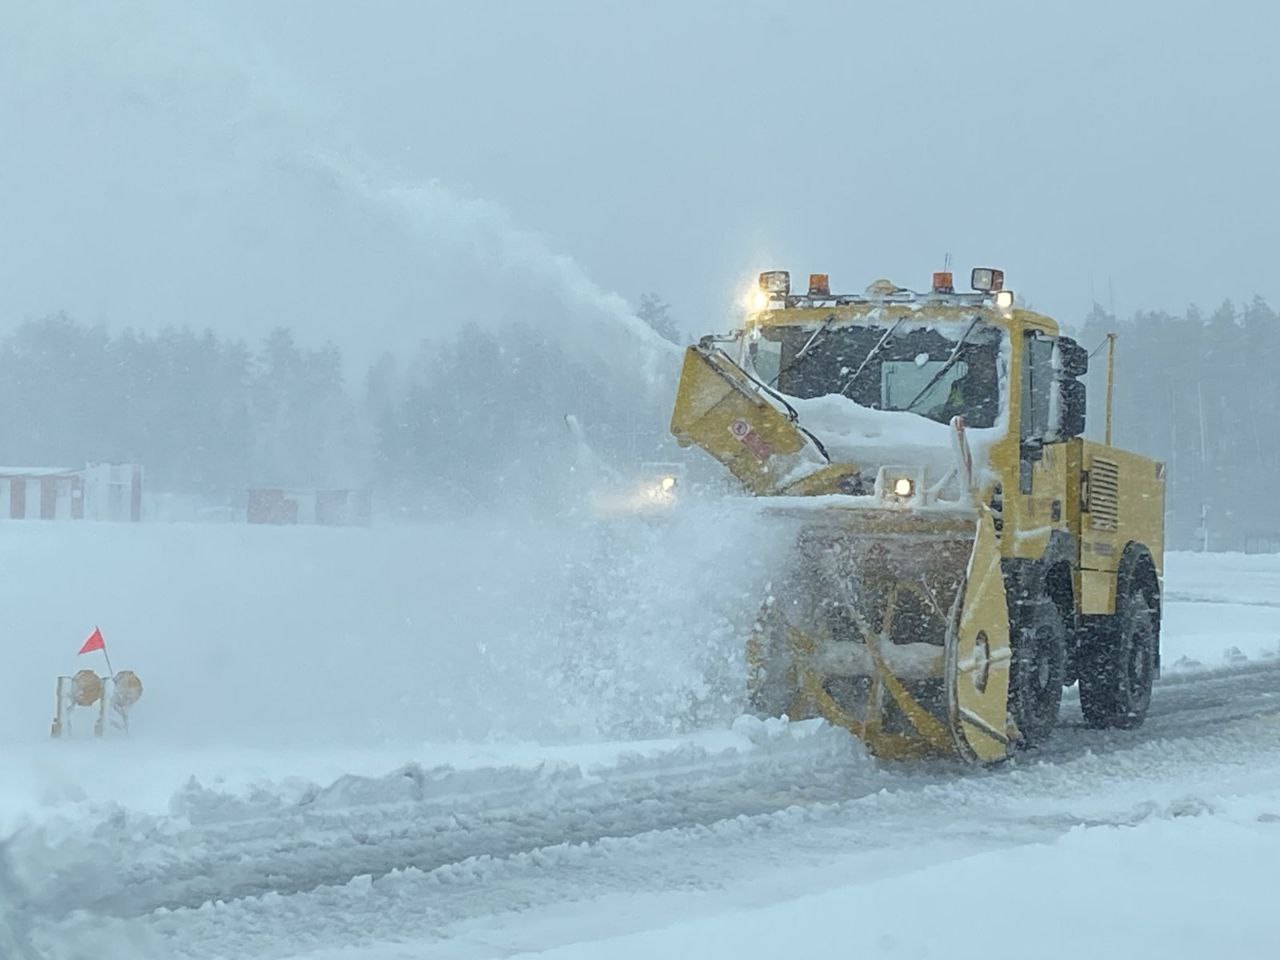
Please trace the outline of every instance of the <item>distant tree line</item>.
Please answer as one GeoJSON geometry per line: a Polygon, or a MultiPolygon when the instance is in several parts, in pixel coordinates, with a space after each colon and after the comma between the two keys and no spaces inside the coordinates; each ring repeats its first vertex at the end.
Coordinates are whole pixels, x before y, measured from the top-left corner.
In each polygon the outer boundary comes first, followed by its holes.
{"type": "Polygon", "coordinates": [[[176,327],[152,335],[129,330],[115,333],[59,315],[24,323],[0,341],[0,409],[4,409],[5,429],[0,434],[0,460],[30,466],[77,466],[89,461],[136,461],[145,465],[151,485],[163,490],[216,494],[243,489],[247,480],[286,484],[305,483],[341,474],[340,466],[361,439],[354,408],[343,386],[340,353],[335,347],[304,348],[283,328],[273,331],[255,350],[241,342],[176,327]]]}
{"type": "Polygon", "coordinates": [[[370,369],[364,389],[364,409],[372,427],[373,475],[392,499],[411,502],[420,491],[466,504],[545,502],[561,493],[574,497],[576,483],[592,479],[574,475],[585,459],[604,464],[634,464],[653,457],[668,441],[662,402],[671,398],[619,364],[606,368],[572,352],[538,326],[515,321],[497,331],[470,325],[446,341],[425,341],[406,364],[387,354],[370,369]],[[582,440],[565,421],[571,415],[585,426],[590,451],[579,450],[582,440]]]}
{"type": "MultiPolygon", "coordinates": [[[[255,344],[175,327],[155,333],[116,332],[58,315],[24,323],[0,339],[0,462],[24,466],[75,466],[100,459],[142,462],[152,490],[196,494],[235,503],[249,486],[342,487],[374,485],[384,503],[421,504],[440,498],[475,506],[577,495],[585,463],[627,466],[674,456],[666,430],[674,382],[655,384],[617,364],[607,369],[532,322],[464,326],[448,337],[424,341],[410,355],[386,355],[354,378],[336,345],[304,345],[282,327],[255,344]],[[564,421],[570,413],[581,423],[590,451],[564,421]]],[[[1280,466],[1280,316],[1257,297],[1242,306],[1227,301],[1207,316],[1192,306],[1180,315],[1144,311],[1122,320],[1097,307],[1073,330],[1091,350],[1117,331],[1115,441],[1167,463],[1170,544],[1198,546],[1203,511],[1211,549],[1242,549],[1250,539],[1280,539],[1280,497],[1273,493],[1280,466]]],[[[1091,435],[1101,433],[1106,351],[1098,352],[1089,372],[1091,435]]],[[[674,343],[681,340],[665,303],[651,294],[642,300],[641,317],[674,343]]]]}
{"type": "Polygon", "coordinates": [[[287,328],[276,328],[257,345],[178,327],[153,333],[116,332],[59,315],[24,323],[0,339],[0,404],[6,423],[0,434],[0,464],[77,467],[93,460],[142,462],[152,491],[200,495],[235,504],[250,485],[310,488],[376,486],[386,499],[407,503],[442,498],[476,506],[546,497],[562,486],[566,495],[583,458],[581,437],[566,426],[567,414],[583,422],[597,463],[643,460],[666,443],[664,403],[670,399],[619,364],[606,372],[537,326],[515,321],[496,331],[467,325],[451,337],[423,342],[410,357],[383,356],[360,378],[349,378],[343,355],[335,345],[303,346],[287,328]]]}
{"type": "MultiPolygon", "coordinates": [[[[1097,305],[1079,328],[1081,342],[1091,349],[1101,344],[1108,330],[1118,332],[1115,377],[1114,442],[1166,462],[1169,544],[1183,548],[1199,547],[1205,540],[1200,526],[1203,513],[1210,550],[1239,550],[1262,541],[1280,542],[1280,498],[1275,494],[1280,463],[1280,316],[1257,296],[1242,306],[1228,301],[1207,315],[1192,306],[1181,314],[1141,311],[1121,321],[1097,305]]],[[[1089,383],[1091,434],[1102,431],[1106,354],[1100,350],[1092,362],[1089,383]]]]}

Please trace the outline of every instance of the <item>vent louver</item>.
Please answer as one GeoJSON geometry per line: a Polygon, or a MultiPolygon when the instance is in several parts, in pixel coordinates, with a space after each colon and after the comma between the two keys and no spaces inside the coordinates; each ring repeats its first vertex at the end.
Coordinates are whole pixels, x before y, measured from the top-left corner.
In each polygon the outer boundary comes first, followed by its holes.
{"type": "Polygon", "coordinates": [[[1118,465],[1114,462],[1094,457],[1090,465],[1088,503],[1091,529],[1106,531],[1116,531],[1119,523],[1119,474],[1118,465]]]}

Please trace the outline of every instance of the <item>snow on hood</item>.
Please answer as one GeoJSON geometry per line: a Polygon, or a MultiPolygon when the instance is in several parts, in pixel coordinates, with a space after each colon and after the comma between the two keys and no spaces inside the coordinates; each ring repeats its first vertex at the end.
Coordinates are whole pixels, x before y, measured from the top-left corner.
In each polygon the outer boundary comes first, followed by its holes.
{"type": "MultiPolygon", "coordinates": [[[[800,424],[823,443],[832,462],[857,464],[864,474],[872,474],[883,465],[925,466],[931,478],[937,479],[956,463],[950,426],[911,412],[878,410],[863,406],[838,393],[807,399],[788,397],[788,402],[797,412],[800,424]]],[[[968,428],[966,435],[974,460],[974,468],[979,474],[986,469],[991,448],[1007,431],[1007,412],[1002,412],[995,425],[987,428],[968,428]]]]}

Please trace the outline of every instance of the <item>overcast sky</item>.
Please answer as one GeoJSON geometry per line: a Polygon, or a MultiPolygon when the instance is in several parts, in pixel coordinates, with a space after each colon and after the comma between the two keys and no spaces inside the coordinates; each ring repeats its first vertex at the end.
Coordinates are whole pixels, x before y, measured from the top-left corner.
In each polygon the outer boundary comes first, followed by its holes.
{"type": "Polygon", "coordinates": [[[978,263],[1004,267],[1010,284],[1037,307],[1072,323],[1096,300],[1125,312],[1262,295],[1280,303],[1280,201],[1275,184],[1280,5],[1268,3],[861,4],[838,2],[453,2],[311,3],[83,4],[6,0],[0,19],[0,122],[9,133],[0,160],[0,323],[64,308],[86,319],[149,326],[173,319],[249,335],[280,321],[345,341],[397,343],[485,310],[487,294],[550,325],[575,312],[574,335],[613,320],[646,291],[662,295],[686,330],[724,329],[744,279],[764,267],[830,272],[835,288],[858,290],[880,275],[920,288],[949,252],[958,272],[978,263]]]}

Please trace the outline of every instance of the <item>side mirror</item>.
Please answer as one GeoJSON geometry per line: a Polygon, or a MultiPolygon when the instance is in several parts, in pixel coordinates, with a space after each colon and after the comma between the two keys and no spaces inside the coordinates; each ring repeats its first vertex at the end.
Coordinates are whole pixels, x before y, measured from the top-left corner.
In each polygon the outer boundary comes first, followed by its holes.
{"type": "Polygon", "coordinates": [[[1054,440],[1064,440],[1082,435],[1085,429],[1086,415],[1086,388],[1084,383],[1075,379],[1060,379],[1053,382],[1051,393],[1051,407],[1050,430],[1054,440]]]}
{"type": "Polygon", "coordinates": [[[1056,372],[1059,379],[1077,378],[1087,373],[1089,360],[1088,351],[1071,338],[1063,336],[1057,340],[1056,372]]]}

